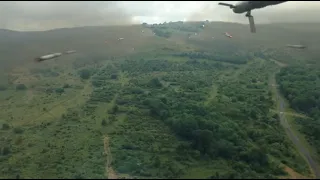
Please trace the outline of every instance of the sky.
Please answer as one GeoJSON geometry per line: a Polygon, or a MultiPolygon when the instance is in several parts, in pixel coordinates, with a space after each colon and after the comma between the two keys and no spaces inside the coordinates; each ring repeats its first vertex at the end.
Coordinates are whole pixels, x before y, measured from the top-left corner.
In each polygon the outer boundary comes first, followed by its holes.
{"type": "MultiPolygon", "coordinates": [[[[31,1],[0,1],[0,28],[23,31],[34,31],[83,26],[125,25],[132,24],[139,24],[144,22],[149,23],[160,23],[174,21],[192,21],[201,20],[220,21],[244,23],[248,23],[243,14],[235,14],[228,7],[218,6],[218,1],[123,1],[31,1]]],[[[320,1],[290,1],[285,3],[274,6],[269,6],[262,9],[252,11],[256,23],[294,22],[320,22],[320,1]]],[[[240,1],[220,1],[222,2],[235,3],[240,1]]]]}

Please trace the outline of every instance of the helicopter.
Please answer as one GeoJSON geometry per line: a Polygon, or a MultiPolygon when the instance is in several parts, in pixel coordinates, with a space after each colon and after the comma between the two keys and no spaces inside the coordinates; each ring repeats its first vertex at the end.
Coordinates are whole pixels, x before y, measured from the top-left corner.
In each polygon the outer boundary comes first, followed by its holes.
{"type": "Polygon", "coordinates": [[[251,10],[263,8],[267,6],[280,4],[288,1],[243,1],[241,2],[240,2],[235,5],[230,4],[226,3],[218,3],[218,5],[228,6],[229,7],[233,10],[234,13],[240,14],[246,12],[247,12],[245,16],[248,17],[249,21],[250,27],[251,32],[254,33],[256,32],[255,24],[254,23],[254,19],[252,15],[251,14],[251,10]]]}

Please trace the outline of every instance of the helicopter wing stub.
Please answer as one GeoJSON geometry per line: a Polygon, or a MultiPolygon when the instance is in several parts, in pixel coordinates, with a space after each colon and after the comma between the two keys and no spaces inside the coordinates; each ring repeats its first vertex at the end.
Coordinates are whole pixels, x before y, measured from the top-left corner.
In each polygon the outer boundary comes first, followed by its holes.
{"type": "Polygon", "coordinates": [[[231,4],[225,3],[218,3],[218,5],[227,6],[231,8],[234,8],[235,6],[231,4]]]}

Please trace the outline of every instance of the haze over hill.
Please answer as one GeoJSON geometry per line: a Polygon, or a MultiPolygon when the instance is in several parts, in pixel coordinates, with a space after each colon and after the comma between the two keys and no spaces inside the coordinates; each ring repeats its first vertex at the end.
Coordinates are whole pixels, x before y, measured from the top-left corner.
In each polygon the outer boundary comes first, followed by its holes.
{"type": "MultiPolygon", "coordinates": [[[[217,6],[218,2],[200,1],[190,1],[170,2],[154,1],[138,2],[108,1],[109,2],[96,1],[70,2],[66,1],[62,2],[56,1],[34,2],[30,1],[26,2],[4,1],[0,3],[0,28],[25,31],[34,31],[68,27],[91,26],[122,25],[148,23],[160,23],[174,21],[202,21],[206,20],[231,22],[248,23],[243,14],[235,14],[228,8],[217,6]]],[[[257,24],[262,23],[285,22],[319,22],[319,13],[320,3],[316,1],[290,1],[283,4],[253,11],[257,24]]],[[[225,1],[229,3],[235,3],[238,1],[225,1]]]]}
{"type": "MultiPolygon", "coordinates": [[[[152,42],[166,42],[165,39],[158,39],[152,36],[151,30],[140,25],[129,25],[129,26],[89,27],[67,28],[58,29],[40,32],[19,32],[0,29],[0,51],[6,59],[0,60],[4,68],[6,64],[15,63],[23,63],[28,62],[35,57],[41,55],[55,52],[59,52],[68,49],[77,49],[83,52],[98,52],[105,54],[124,51],[124,46],[127,48],[137,46],[149,46],[149,39],[152,42]],[[126,41],[114,44],[119,37],[124,37],[126,41]],[[148,36],[141,33],[144,28],[148,36]],[[114,45],[111,49],[109,44],[114,45]]],[[[287,23],[263,25],[257,25],[257,29],[258,33],[254,34],[250,33],[247,25],[235,23],[213,22],[207,24],[203,31],[186,43],[195,43],[192,41],[199,41],[208,43],[213,46],[222,47],[226,45],[235,46],[239,48],[257,47],[256,46],[275,49],[279,48],[284,51],[290,51],[290,49],[286,49],[285,44],[297,44],[304,43],[308,45],[310,50],[310,55],[317,53],[318,44],[317,37],[320,30],[320,23],[287,23]],[[223,32],[230,32],[234,37],[231,41],[226,41],[223,32]],[[213,36],[217,39],[212,40],[213,36]]],[[[186,41],[187,31],[184,36],[177,36],[178,40],[186,41]]],[[[184,24],[197,24],[197,22],[188,22],[184,24]]]]}

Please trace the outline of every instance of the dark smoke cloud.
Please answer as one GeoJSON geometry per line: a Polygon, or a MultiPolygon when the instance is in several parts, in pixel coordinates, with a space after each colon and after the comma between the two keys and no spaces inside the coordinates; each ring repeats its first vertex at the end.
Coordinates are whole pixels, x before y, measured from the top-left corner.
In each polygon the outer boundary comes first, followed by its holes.
{"type": "Polygon", "coordinates": [[[123,25],[131,23],[131,16],[127,14],[118,6],[117,2],[107,1],[55,1],[34,1],[36,2],[28,1],[23,2],[9,1],[2,1],[0,4],[0,28],[16,30],[44,30],[67,27],[85,26],[106,25],[123,25]]]}

